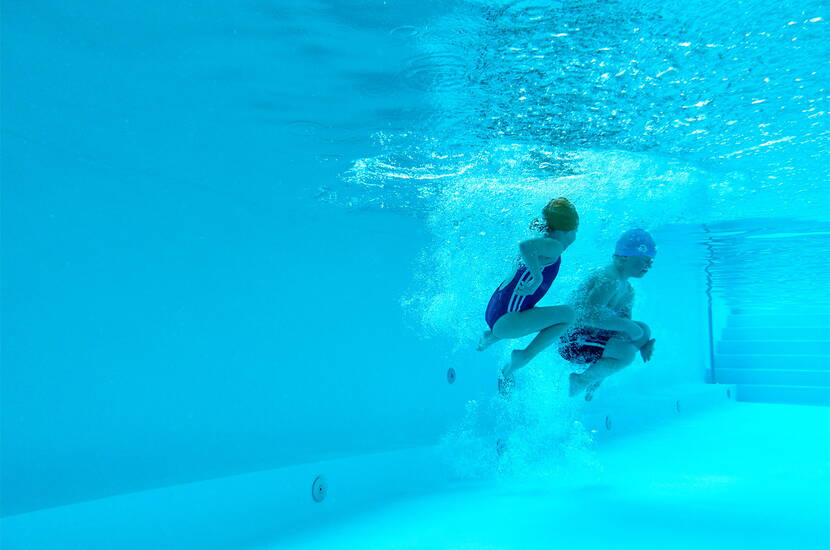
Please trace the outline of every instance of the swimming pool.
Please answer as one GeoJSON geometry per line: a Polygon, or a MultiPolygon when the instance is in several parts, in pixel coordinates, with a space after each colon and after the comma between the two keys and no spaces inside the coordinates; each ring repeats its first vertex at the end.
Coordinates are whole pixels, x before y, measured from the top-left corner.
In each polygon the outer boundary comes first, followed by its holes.
{"type": "Polygon", "coordinates": [[[223,2],[63,6],[2,1],[2,289],[2,535],[4,548],[381,548],[690,547],[824,548],[829,542],[827,481],[830,373],[830,213],[828,209],[828,6],[821,2],[706,3],[485,1],[223,2]],[[657,341],[653,362],[636,364],[607,379],[591,402],[566,397],[569,365],[550,349],[517,375],[517,389],[509,401],[496,394],[497,372],[515,346],[501,341],[482,353],[475,350],[487,301],[515,257],[515,246],[550,197],[566,195],[580,210],[580,229],[542,306],[563,303],[593,270],[608,261],[618,235],[632,227],[646,227],[658,242],[654,268],[635,285],[634,317],[647,320],[657,341]]]}

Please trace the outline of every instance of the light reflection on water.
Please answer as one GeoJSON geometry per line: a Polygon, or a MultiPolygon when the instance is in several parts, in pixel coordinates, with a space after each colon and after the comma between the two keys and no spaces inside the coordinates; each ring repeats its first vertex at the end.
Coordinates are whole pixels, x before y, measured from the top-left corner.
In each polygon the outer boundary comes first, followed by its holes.
{"type": "MultiPolygon", "coordinates": [[[[645,154],[672,158],[686,170],[709,172],[708,201],[698,206],[704,219],[714,220],[781,215],[824,219],[828,216],[821,200],[809,200],[797,206],[782,200],[798,192],[814,199],[826,195],[829,173],[822,160],[828,149],[827,119],[830,78],[827,5],[817,1],[789,5],[776,2],[715,6],[697,2],[678,3],[565,1],[556,3],[520,2],[454,2],[410,38],[421,52],[405,60],[398,76],[404,85],[428,94],[430,109],[397,138],[378,143],[379,154],[358,159],[346,177],[346,184],[368,185],[393,179],[410,169],[414,176],[428,165],[421,157],[463,155],[472,158],[488,157],[497,147],[521,144],[527,154],[517,156],[509,171],[533,180],[542,172],[549,180],[579,173],[572,162],[544,159],[545,152],[554,151],[558,160],[590,150],[645,154]],[[401,154],[419,152],[390,171],[379,170],[377,160],[401,154]]],[[[450,178],[440,181],[415,181],[355,190],[367,205],[378,204],[419,215],[433,211],[428,198],[442,193],[423,189],[457,184],[450,178]]],[[[670,172],[659,182],[642,182],[642,193],[652,193],[675,184],[670,172]]],[[[479,171],[476,177],[498,176],[504,162],[479,171]]],[[[610,155],[608,165],[618,161],[619,155],[610,155]]],[[[459,177],[474,177],[465,171],[459,177]]]]}

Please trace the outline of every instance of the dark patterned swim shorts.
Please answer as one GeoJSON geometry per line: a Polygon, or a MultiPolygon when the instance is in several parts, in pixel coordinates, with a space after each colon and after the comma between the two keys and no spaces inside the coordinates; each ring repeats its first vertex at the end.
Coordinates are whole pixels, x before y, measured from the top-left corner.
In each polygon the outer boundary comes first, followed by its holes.
{"type": "Polygon", "coordinates": [[[559,351],[560,355],[569,362],[581,364],[592,364],[601,358],[607,343],[616,333],[615,331],[594,328],[580,327],[562,336],[560,340],[559,351]]]}

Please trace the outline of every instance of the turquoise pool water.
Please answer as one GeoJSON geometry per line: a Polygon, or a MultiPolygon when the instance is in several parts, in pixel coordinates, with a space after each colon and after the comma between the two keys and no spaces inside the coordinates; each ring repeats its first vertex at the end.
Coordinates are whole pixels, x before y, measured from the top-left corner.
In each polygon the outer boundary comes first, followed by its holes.
{"type": "Polygon", "coordinates": [[[61,4],[2,0],[2,505],[4,548],[156,548],[347,547],[396,548],[522,548],[583,542],[586,547],[728,546],[820,548],[827,545],[827,406],[830,401],[830,220],[827,153],[830,148],[830,10],[826,2],[494,1],[283,1],[61,4]],[[496,377],[513,344],[475,351],[487,301],[544,203],[564,194],[581,212],[580,231],[543,306],[562,303],[591,271],[607,262],[619,234],[632,227],[646,227],[658,242],[656,265],[635,287],[634,317],[648,322],[658,342],[653,362],[634,365],[606,381],[592,404],[566,397],[568,365],[551,349],[519,374],[514,400],[495,396],[496,377]],[[329,496],[318,504],[309,497],[315,477],[326,478],[329,496]],[[548,517],[558,517],[533,541],[527,535],[548,517]],[[601,510],[630,510],[610,518],[603,536],[601,510]]]}

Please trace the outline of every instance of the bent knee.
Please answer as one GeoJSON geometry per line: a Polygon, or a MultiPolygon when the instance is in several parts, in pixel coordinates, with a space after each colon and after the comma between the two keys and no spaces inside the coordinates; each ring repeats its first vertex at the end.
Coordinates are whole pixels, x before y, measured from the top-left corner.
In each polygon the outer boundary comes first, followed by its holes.
{"type": "Polygon", "coordinates": [[[627,345],[616,346],[612,354],[609,354],[609,356],[626,366],[633,362],[636,356],[637,348],[632,344],[625,344],[627,345]]]}
{"type": "Polygon", "coordinates": [[[640,326],[643,331],[644,338],[649,339],[651,334],[648,325],[643,322],[637,321],[633,321],[639,326],[640,326]]]}
{"type": "Polygon", "coordinates": [[[572,325],[576,318],[576,313],[575,308],[569,305],[563,305],[558,307],[562,308],[561,309],[561,322],[567,325],[572,325]]]}

